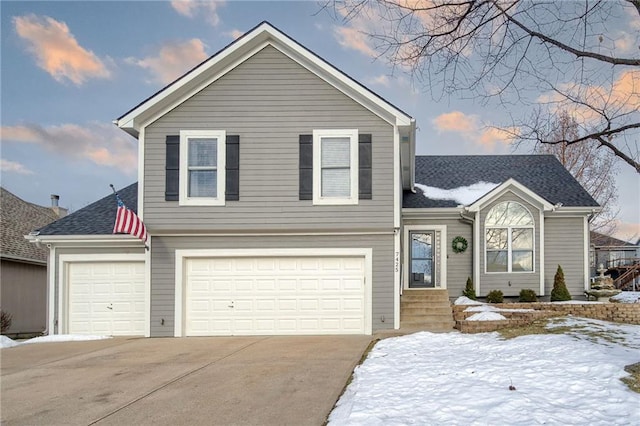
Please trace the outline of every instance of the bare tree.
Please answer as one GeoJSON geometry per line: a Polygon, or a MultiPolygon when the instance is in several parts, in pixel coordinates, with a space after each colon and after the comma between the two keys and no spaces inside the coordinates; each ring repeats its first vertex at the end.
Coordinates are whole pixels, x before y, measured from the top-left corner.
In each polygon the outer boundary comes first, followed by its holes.
{"type": "Polygon", "coordinates": [[[640,132],[640,56],[638,46],[640,35],[640,0],[595,0],[591,1],[525,0],[333,0],[324,5],[340,19],[369,35],[379,56],[388,59],[394,68],[406,70],[436,98],[456,92],[486,100],[497,99],[505,105],[514,103],[530,109],[523,118],[511,118],[508,128],[516,140],[547,144],[579,145],[588,141],[608,150],[640,173],[640,153],[638,139],[640,132]],[[569,111],[579,127],[579,136],[567,139],[548,139],[545,127],[559,109],[569,111]],[[621,24],[629,24],[628,31],[621,30],[621,24]]]}
{"type": "MultiPolygon", "coordinates": [[[[615,179],[617,158],[610,150],[602,149],[595,141],[587,140],[579,144],[568,144],[564,142],[553,144],[537,143],[534,148],[534,153],[554,155],[598,203],[602,206],[602,210],[595,216],[591,224],[591,229],[607,235],[613,234],[616,229],[616,219],[619,211],[615,206],[618,196],[615,179]]],[[[545,135],[545,140],[576,140],[581,137],[579,125],[575,118],[566,111],[560,111],[555,119],[549,123],[548,129],[545,135]]]]}

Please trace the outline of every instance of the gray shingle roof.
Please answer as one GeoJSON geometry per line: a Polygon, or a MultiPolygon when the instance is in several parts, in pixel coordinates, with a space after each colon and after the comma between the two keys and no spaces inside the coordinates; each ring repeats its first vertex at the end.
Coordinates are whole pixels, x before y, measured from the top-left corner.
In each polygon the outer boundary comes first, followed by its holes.
{"type": "MultiPolygon", "coordinates": [[[[463,155],[459,156],[416,156],[416,183],[444,189],[451,189],[471,185],[481,181],[498,184],[512,178],[553,204],[561,203],[565,206],[598,206],[597,202],[591,197],[553,155],[463,155]]],[[[415,193],[404,191],[403,208],[422,208],[455,207],[459,204],[452,200],[435,200],[426,198],[417,187],[415,193]]]]}
{"type": "MultiPolygon", "coordinates": [[[[114,193],[103,198],[57,221],[40,229],[39,228],[40,235],[99,235],[112,234],[117,210],[117,203],[114,193]]],[[[137,182],[117,192],[127,207],[136,213],[137,207],[137,182]]]]}
{"type": "Polygon", "coordinates": [[[36,205],[25,201],[16,196],[4,188],[0,188],[1,192],[0,197],[0,219],[1,225],[0,252],[3,257],[14,258],[37,261],[46,261],[48,250],[44,248],[38,248],[33,244],[30,243],[23,237],[28,234],[35,228],[40,227],[55,221],[58,217],[56,213],[50,208],[36,205]]]}

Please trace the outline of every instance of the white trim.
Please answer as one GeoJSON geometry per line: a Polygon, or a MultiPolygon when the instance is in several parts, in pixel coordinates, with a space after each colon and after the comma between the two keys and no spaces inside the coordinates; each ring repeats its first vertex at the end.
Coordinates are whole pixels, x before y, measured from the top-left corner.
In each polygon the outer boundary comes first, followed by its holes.
{"type": "Polygon", "coordinates": [[[401,274],[403,269],[401,259],[401,234],[399,228],[394,236],[394,284],[393,288],[394,294],[394,329],[400,329],[400,297],[402,290],[401,274]]]}
{"type": "Polygon", "coordinates": [[[164,237],[200,237],[204,236],[215,237],[237,237],[276,236],[342,236],[365,235],[393,235],[395,231],[368,231],[364,232],[266,232],[228,233],[214,233],[198,232],[197,234],[191,233],[170,233],[154,232],[153,236],[164,237]]]}
{"type": "Polygon", "coordinates": [[[480,239],[480,230],[483,224],[479,223],[480,216],[479,212],[474,212],[475,218],[473,222],[473,230],[474,234],[473,241],[473,253],[474,257],[473,266],[473,272],[474,278],[473,278],[476,294],[479,298],[481,295],[481,285],[480,281],[481,277],[480,270],[480,256],[482,249],[482,245],[480,239]]]}
{"type": "MultiPolygon", "coordinates": [[[[57,313],[58,325],[57,334],[68,334],[68,271],[67,271],[69,263],[90,262],[145,262],[146,258],[145,254],[108,253],[110,254],[60,254],[57,265],[58,273],[58,315],[57,313]]],[[[145,291],[145,305],[150,305],[150,300],[149,295],[145,291]]],[[[150,318],[148,315],[145,319],[146,323],[150,323],[150,318]]],[[[145,329],[149,328],[149,325],[145,323],[145,329]]]]}
{"type": "Polygon", "coordinates": [[[301,65],[382,118],[391,124],[407,126],[411,125],[412,118],[407,115],[375,94],[291,39],[267,23],[263,23],[196,68],[139,105],[116,122],[118,126],[130,132],[134,132],[146,123],[152,122],[154,117],[161,115],[186,99],[223,75],[267,45],[271,45],[301,65]],[[160,103],[171,98],[178,98],[176,102],[169,102],[169,106],[162,108],[157,108],[155,114],[139,122],[141,117],[147,113],[160,103]],[[223,67],[211,77],[205,78],[217,65],[223,67]],[[233,56],[238,56],[238,60],[233,61],[233,56]],[[391,116],[395,119],[395,123],[390,121],[391,116]],[[231,64],[225,66],[225,62],[231,64]],[[194,83],[200,80],[200,84],[194,83]]]}
{"type": "MultiPolygon", "coordinates": [[[[453,215],[457,217],[460,213],[466,210],[462,207],[452,207],[448,208],[402,208],[402,213],[403,217],[428,217],[430,218],[435,215],[444,215],[448,214],[453,215]]],[[[450,218],[451,216],[447,217],[450,218]]]]}
{"type": "MultiPolygon", "coordinates": [[[[539,249],[539,271],[540,277],[539,292],[539,296],[545,296],[545,246],[544,242],[545,240],[544,212],[541,210],[539,210],[539,249]]],[[[534,254],[535,252],[535,245],[534,247],[534,254]]]]}
{"type": "Polygon", "coordinates": [[[340,249],[327,248],[325,249],[183,249],[175,250],[175,298],[174,337],[180,337],[184,336],[184,303],[185,297],[184,292],[185,282],[184,264],[187,258],[208,257],[313,257],[336,256],[365,257],[365,334],[372,334],[372,293],[373,281],[372,260],[373,250],[369,248],[362,248],[340,249]]]}
{"type": "Polygon", "coordinates": [[[587,215],[583,219],[583,239],[584,273],[584,290],[586,291],[590,289],[590,283],[589,250],[590,235],[589,228],[589,221],[587,215]]]}
{"type": "Polygon", "coordinates": [[[510,178],[483,196],[467,207],[467,211],[478,211],[488,204],[492,202],[497,198],[507,192],[511,192],[515,195],[522,199],[521,196],[513,191],[514,188],[518,190],[535,202],[529,204],[539,204],[543,210],[548,211],[554,210],[556,208],[552,204],[532,191],[528,188],[514,179],[510,178]]]}
{"type": "Polygon", "coordinates": [[[140,129],[138,137],[138,166],[137,207],[137,215],[142,221],[144,214],[144,148],[145,129],[144,127],[140,129]]]}
{"type": "Polygon", "coordinates": [[[359,148],[358,129],[313,129],[313,205],[354,205],[358,204],[359,198],[359,148]],[[349,197],[322,197],[321,157],[322,159],[321,148],[322,139],[332,137],[349,138],[350,158],[350,193],[349,197]]]}
{"type": "Polygon", "coordinates": [[[139,245],[141,248],[145,246],[138,244],[132,244],[137,242],[141,243],[143,242],[139,239],[130,235],[122,234],[105,234],[103,235],[50,235],[36,236],[29,239],[30,242],[35,243],[39,242],[48,244],[51,243],[68,243],[72,242],[79,243],[85,243],[89,244],[98,242],[99,243],[111,243],[129,246],[139,245]]]}
{"type": "Polygon", "coordinates": [[[145,289],[145,319],[146,317],[145,326],[145,337],[151,337],[151,279],[152,271],[151,267],[152,263],[152,242],[153,238],[149,235],[147,242],[148,249],[144,252],[145,258],[145,283],[144,281],[145,289]]]}
{"type": "Polygon", "coordinates": [[[56,306],[55,302],[56,288],[56,250],[55,246],[50,246],[49,249],[48,272],[48,292],[47,296],[48,322],[48,326],[47,330],[49,335],[56,334],[55,322],[56,318],[56,306]]]}
{"type": "Polygon", "coordinates": [[[200,206],[225,206],[226,160],[226,132],[223,130],[180,130],[180,157],[179,162],[180,166],[179,181],[179,205],[200,206]],[[217,182],[216,197],[188,197],[188,191],[189,173],[188,160],[189,139],[202,139],[204,138],[216,139],[217,153],[216,176],[217,182]]]}
{"type": "Polygon", "coordinates": [[[394,183],[393,187],[394,213],[394,228],[399,229],[401,225],[402,190],[401,189],[403,184],[402,182],[400,158],[400,137],[398,128],[394,126],[393,155],[393,169],[394,183]]]}
{"type": "MultiPolygon", "coordinates": [[[[447,225],[439,225],[423,224],[421,225],[405,225],[404,230],[404,264],[405,266],[403,274],[403,289],[409,289],[409,276],[411,259],[409,258],[410,252],[410,233],[418,231],[433,231],[441,233],[440,240],[440,271],[436,262],[434,262],[435,273],[434,277],[436,281],[433,288],[426,288],[423,290],[440,289],[447,289],[447,283],[447,225]],[[438,275],[440,279],[438,283],[438,275]]],[[[434,237],[434,246],[436,241],[434,237]]],[[[418,290],[422,290],[420,287],[418,290]]]]}

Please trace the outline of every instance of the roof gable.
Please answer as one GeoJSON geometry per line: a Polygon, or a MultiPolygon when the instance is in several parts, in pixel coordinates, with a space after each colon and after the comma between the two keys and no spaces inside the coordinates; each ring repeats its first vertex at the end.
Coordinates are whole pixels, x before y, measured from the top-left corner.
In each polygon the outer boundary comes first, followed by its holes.
{"type": "MultiPolygon", "coordinates": [[[[451,189],[468,186],[481,182],[487,182],[500,185],[512,178],[531,192],[552,205],[561,204],[566,207],[599,207],[597,203],[553,155],[465,155],[463,156],[416,156],[416,183],[446,189],[451,189]]],[[[444,208],[457,207],[459,203],[452,200],[437,200],[426,198],[420,190],[416,188],[416,193],[405,191],[403,199],[403,208],[444,208]]]]}
{"type": "Polygon", "coordinates": [[[525,196],[531,204],[537,204],[542,210],[547,211],[553,210],[554,206],[546,200],[531,190],[514,179],[511,178],[491,190],[471,204],[468,208],[469,211],[478,211],[491,202],[507,192],[514,192],[521,199],[521,194],[525,196]]]}
{"type": "Polygon", "coordinates": [[[129,111],[115,121],[117,125],[136,137],[140,129],[207,86],[268,45],[272,46],[356,101],[386,121],[394,125],[412,127],[414,122],[410,116],[362,85],[280,31],[267,22],[263,22],[194,68],[129,111]]]}
{"type": "Polygon", "coordinates": [[[7,258],[45,262],[47,258],[47,250],[42,248],[38,248],[34,245],[29,243],[24,237],[36,228],[44,226],[58,219],[57,215],[52,209],[27,202],[16,196],[4,188],[0,188],[1,192],[0,199],[0,220],[2,224],[2,229],[0,243],[0,252],[2,256],[7,258]]]}

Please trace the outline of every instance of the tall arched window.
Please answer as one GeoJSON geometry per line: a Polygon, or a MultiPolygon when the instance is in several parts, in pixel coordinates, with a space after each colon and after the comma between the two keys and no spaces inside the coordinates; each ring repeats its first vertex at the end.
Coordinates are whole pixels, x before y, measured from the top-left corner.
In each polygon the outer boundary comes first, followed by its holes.
{"type": "Polygon", "coordinates": [[[498,204],[491,208],[485,220],[485,228],[486,238],[485,242],[486,256],[486,272],[528,272],[533,271],[534,257],[534,221],[530,212],[521,204],[511,201],[507,201],[498,204]]]}

